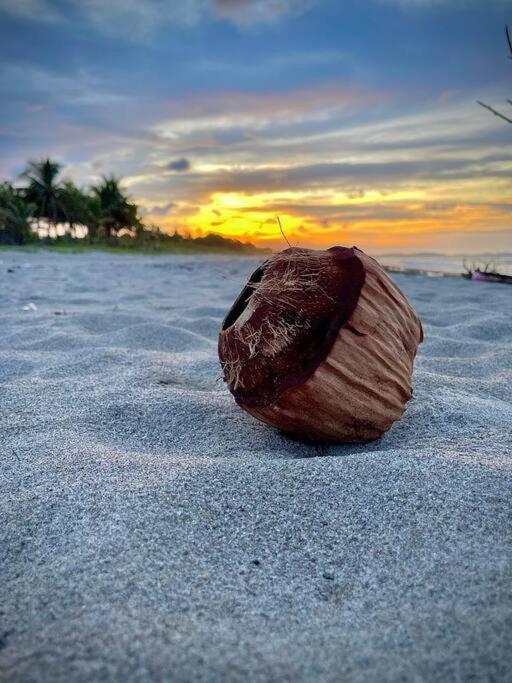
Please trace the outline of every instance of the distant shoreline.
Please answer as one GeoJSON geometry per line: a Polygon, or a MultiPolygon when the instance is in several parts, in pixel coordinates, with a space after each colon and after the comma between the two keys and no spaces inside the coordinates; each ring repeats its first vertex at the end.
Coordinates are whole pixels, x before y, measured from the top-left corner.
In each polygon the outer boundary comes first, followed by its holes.
{"type": "MultiPolygon", "coordinates": [[[[96,252],[107,254],[161,256],[169,255],[186,256],[221,255],[225,256],[258,258],[263,260],[273,253],[273,250],[256,247],[252,245],[222,238],[214,242],[207,239],[184,239],[159,242],[152,245],[147,243],[137,243],[134,239],[125,240],[121,239],[111,245],[100,242],[91,244],[81,239],[70,240],[62,239],[48,241],[40,240],[23,245],[0,245],[0,254],[17,251],[28,253],[34,253],[44,250],[52,253],[73,254],[84,254],[96,252]]],[[[386,271],[393,274],[420,275],[433,278],[450,277],[461,277],[464,273],[464,263],[481,268],[487,263],[495,263],[498,271],[506,275],[512,275],[512,254],[507,252],[502,254],[460,255],[449,255],[429,253],[407,254],[370,254],[379,261],[386,271]]]]}
{"type": "Polygon", "coordinates": [[[221,254],[235,256],[259,256],[264,257],[272,251],[258,248],[253,245],[246,245],[240,242],[234,246],[219,244],[209,244],[205,241],[192,239],[170,244],[166,243],[152,246],[146,244],[136,244],[132,239],[129,243],[109,244],[101,243],[91,244],[77,240],[72,242],[62,241],[54,242],[36,241],[23,245],[0,245],[0,252],[18,251],[34,253],[44,250],[55,253],[70,254],[79,254],[95,252],[102,252],[111,254],[168,255],[221,254]]]}

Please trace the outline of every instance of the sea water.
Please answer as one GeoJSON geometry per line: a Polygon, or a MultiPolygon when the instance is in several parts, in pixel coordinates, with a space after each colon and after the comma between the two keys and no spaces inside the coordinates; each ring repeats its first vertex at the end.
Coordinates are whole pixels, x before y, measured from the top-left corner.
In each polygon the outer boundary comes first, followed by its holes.
{"type": "Polygon", "coordinates": [[[483,271],[488,263],[489,269],[494,270],[502,274],[512,275],[512,252],[502,254],[484,254],[480,256],[429,254],[417,254],[405,255],[401,254],[377,255],[377,259],[381,264],[406,269],[417,269],[425,271],[458,274],[465,272],[464,264],[472,270],[479,268],[483,271]]]}

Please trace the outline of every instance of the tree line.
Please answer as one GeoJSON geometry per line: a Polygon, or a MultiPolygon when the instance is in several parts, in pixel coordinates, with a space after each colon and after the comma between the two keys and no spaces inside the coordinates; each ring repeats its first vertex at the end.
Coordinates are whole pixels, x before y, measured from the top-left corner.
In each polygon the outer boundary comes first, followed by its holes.
{"type": "Polygon", "coordinates": [[[214,234],[196,238],[185,237],[177,233],[170,235],[161,231],[158,226],[144,224],[139,216],[138,206],[125,195],[120,186],[120,180],[113,175],[103,176],[97,184],[83,190],[68,180],[61,180],[62,165],[49,158],[29,162],[20,177],[23,184],[17,188],[10,182],[0,183],[0,245],[24,245],[28,243],[42,241],[56,243],[62,240],[85,243],[157,250],[181,250],[200,249],[246,253],[258,251],[255,246],[214,234]],[[47,235],[42,238],[43,229],[47,235]],[[58,234],[64,231],[65,237],[58,234]]]}
{"type": "Polygon", "coordinates": [[[138,215],[138,207],[127,198],[121,189],[119,179],[113,176],[104,176],[99,183],[86,190],[78,187],[69,180],[60,181],[61,164],[47,158],[36,161],[30,161],[20,177],[25,183],[22,187],[16,187],[10,182],[0,183],[0,243],[21,245],[39,238],[43,220],[49,236],[58,234],[57,226],[64,225],[71,237],[76,236],[76,229],[79,225],[86,230],[89,241],[103,240],[108,241],[124,228],[135,233],[145,229],[138,215]]]}

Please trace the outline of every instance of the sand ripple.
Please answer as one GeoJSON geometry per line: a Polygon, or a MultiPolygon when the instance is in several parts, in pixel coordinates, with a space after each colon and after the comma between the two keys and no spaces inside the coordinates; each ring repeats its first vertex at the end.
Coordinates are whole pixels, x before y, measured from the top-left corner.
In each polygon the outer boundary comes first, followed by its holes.
{"type": "Polygon", "coordinates": [[[219,323],[255,263],[247,259],[3,253],[0,272],[4,295],[0,303],[0,373],[2,442],[0,547],[2,552],[0,671],[8,681],[392,681],[505,680],[512,667],[510,642],[511,611],[512,288],[448,279],[396,276],[424,320],[426,338],[417,359],[413,397],[403,418],[381,440],[367,446],[318,447],[296,443],[258,423],[238,409],[218,378],[216,340],[219,323]]]}

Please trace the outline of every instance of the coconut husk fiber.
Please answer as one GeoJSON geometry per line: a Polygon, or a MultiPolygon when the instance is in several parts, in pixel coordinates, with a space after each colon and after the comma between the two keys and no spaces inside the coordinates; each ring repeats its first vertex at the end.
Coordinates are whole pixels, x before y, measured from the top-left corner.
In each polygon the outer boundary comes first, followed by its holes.
{"type": "Polygon", "coordinates": [[[366,442],[380,437],[404,412],[406,403],[412,397],[412,370],[417,348],[423,337],[421,322],[405,296],[376,261],[357,248],[333,247],[325,251],[291,248],[272,256],[254,272],[225,318],[219,336],[219,353],[224,379],[239,406],[261,421],[302,439],[329,442],[366,442]]]}

